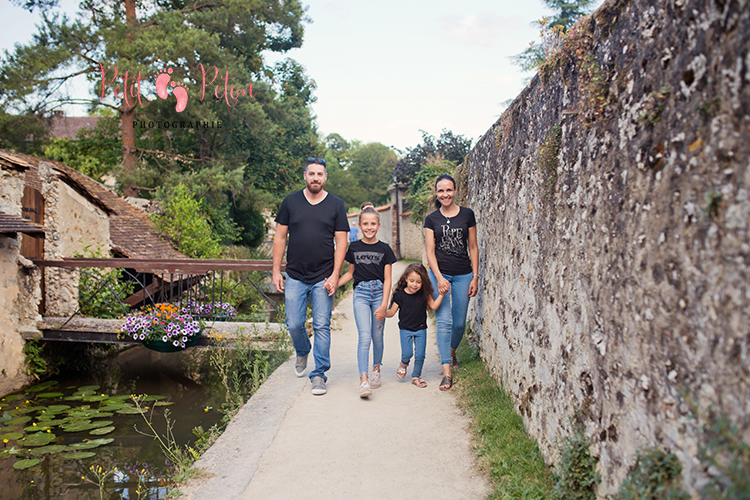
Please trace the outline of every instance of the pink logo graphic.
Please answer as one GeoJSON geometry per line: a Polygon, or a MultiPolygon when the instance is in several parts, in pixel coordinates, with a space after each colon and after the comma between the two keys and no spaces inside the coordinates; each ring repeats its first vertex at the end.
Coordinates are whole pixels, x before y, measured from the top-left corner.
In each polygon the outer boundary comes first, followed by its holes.
{"type": "MultiPolygon", "coordinates": [[[[101,63],[99,64],[101,75],[100,98],[104,100],[108,87],[114,84],[113,92],[115,99],[119,99],[120,90],[126,106],[135,106],[136,102],[143,107],[149,106],[150,102],[142,103],[141,86],[142,76],[140,70],[137,75],[131,77],[127,71],[120,75],[122,82],[118,82],[118,68],[114,66],[105,70],[101,63]],[[111,79],[107,81],[107,76],[111,68],[114,68],[114,74],[111,79]]],[[[156,77],[156,86],[157,96],[161,99],[169,99],[169,87],[173,87],[172,93],[177,100],[175,111],[180,112],[185,111],[189,99],[187,86],[183,83],[172,80],[173,68],[169,67],[159,71],[156,77]]],[[[253,91],[252,82],[246,86],[240,87],[231,83],[235,78],[230,76],[227,70],[222,80],[224,85],[215,85],[214,96],[219,100],[224,100],[229,107],[235,107],[240,97],[254,97],[258,93],[253,91]]],[[[206,92],[206,87],[212,85],[219,76],[219,69],[215,66],[209,66],[209,71],[213,68],[213,77],[207,82],[207,69],[199,62],[202,80],[201,90],[199,100],[203,102],[206,92]]]]}
{"type": "Polygon", "coordinates": [[[156,79],[156,88],[158,97],[165,100],[168,96],[168,83],[174,88],[173,93],[177,99],[177,104],[175,108],[176,112],[183,112],[187,105],[188,97],[187,88],[181,83],[177,83],[171,80],[170,74],[174,71],[171,67],[160,71],[156,79]]]}

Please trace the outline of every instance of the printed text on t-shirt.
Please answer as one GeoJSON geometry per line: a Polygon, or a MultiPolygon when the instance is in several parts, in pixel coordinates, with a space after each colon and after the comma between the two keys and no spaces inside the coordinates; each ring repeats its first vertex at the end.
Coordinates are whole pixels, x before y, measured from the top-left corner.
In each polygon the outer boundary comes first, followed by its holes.
{"type": "Polygon", "coordinates": [[[448,225],[442,225],[441,227],[443,235],[438,248],[443,252],[447,254],[459,256],[465,254],[465,251],[463,239],[463,232],[462,228],[452,228],[448,225]]]}

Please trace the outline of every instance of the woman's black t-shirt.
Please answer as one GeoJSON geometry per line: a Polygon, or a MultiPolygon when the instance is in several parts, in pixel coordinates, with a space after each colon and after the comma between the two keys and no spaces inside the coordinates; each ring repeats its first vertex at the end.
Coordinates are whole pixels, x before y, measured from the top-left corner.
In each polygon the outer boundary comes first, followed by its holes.
{"type": "Polygon", "coordinates": [[[427,304],[424,299],[424,296],[421,290],[414,294],[409,294],[404,290],[400,290],[394,294],[393,302],[399,305],[399,328],[402,330],[415,331],[426,329],[427,313],[427,304]]]}
{"type": "Polygon", "coordinates": [[[389,245],[381,241],[371,244],[364,243],[361,239],[350,244],[346,254],[345,260],[355,266],[353,275],[354,287],[361,281],[379,280],[383,283],[385,266],[396,262],[396,257],[389,245]]]}
{"type": "Polygon", "coordinates": [[[430,229],[434,232],[435,246],[435,254],[440,273],[454,276],[472,273],[471,261],[468,252],[468,229],[477,225],[474,214],[470,208],[460,207],[460,212],[454,217],[446,217],[438,210],[431,213],[425,218],[424,227],[430,229]]]}

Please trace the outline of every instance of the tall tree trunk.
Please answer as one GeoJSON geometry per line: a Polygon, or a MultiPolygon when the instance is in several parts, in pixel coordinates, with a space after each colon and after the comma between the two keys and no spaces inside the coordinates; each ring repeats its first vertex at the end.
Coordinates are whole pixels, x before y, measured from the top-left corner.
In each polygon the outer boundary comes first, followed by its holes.
{"type": "MultiPolygon", "coordinates": [[[[123,164],[124,172],[128,185],[124,186],[124,192],[125,196],[136,197],[138,193],[132,182],[132,174],[134,173],[137,160],[136,154],[134,124],[135,104],[131,105],[127,105],[127,82],[125,82],[124,94],[123,98],[121,124],[123,164]]],[[[126,24],[131,27],[135,27],[136,23],[136,0],[124,0],[125,4],[126,24]]],[[[132,37],[128,34],[128,38],[132,43],[132,37]]]]}

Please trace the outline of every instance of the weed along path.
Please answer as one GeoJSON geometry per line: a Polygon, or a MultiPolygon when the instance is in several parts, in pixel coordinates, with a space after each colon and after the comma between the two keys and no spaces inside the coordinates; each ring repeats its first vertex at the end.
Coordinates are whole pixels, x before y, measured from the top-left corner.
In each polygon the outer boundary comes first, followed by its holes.
{"type": "MultiPolygon", "coordinates": [[[[428,334],[427,357],[422,375],[429,385],[422,389],[411,384],[411,369],[406,379],[400,381],[395,374],[401,356],[397,318],[386,320],[382,387],[374,390],[369,399],[360,399],[356,356],[357,334],[352,311],[352,296],[349,292],[337,307],[346,315],[340,322],[342,329],[332,331],[332,368],[328,373],[328,394],[313,397],[308,377],[297,378],[294,373],[294,356],[275,371],[232,421],[225,432],[194,466],[204,472],[179,489],[187,500],[272,499],[367,499],[371,498],[464,499],[484,499],[489,491],[489,485],[475,469],[475,455],[471,448],[467,417],[461,413],[451,392],[440,392],[438,388],[442,373],[435,344],[434,327],[428,334]]],[[[399,262],[393,266],[394,282],[406,265],[399,262]]]]}

